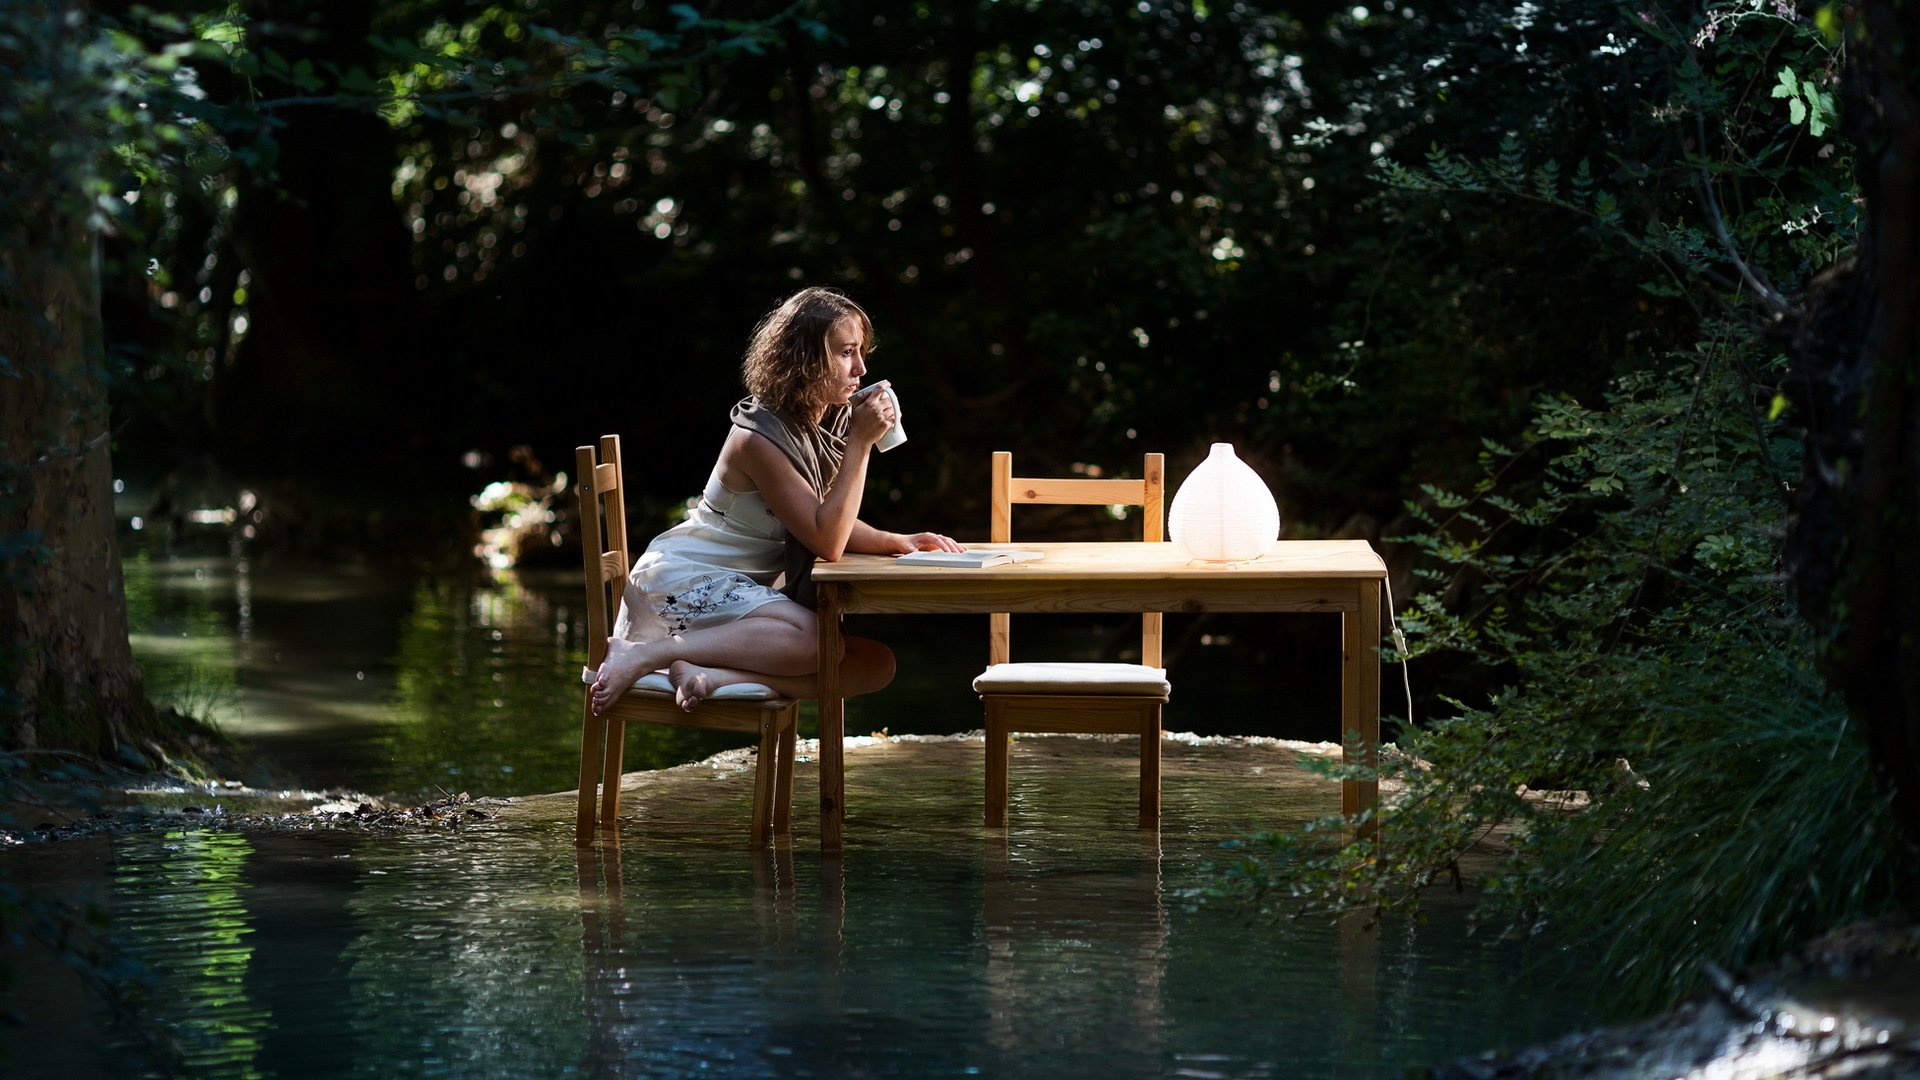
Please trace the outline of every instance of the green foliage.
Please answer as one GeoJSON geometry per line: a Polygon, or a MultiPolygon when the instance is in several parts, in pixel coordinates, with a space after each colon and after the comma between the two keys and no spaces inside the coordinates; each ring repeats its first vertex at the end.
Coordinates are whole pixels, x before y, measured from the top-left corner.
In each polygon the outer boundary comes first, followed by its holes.
{"type": "MultiPolygon", "coordinates": [[[[983,461],[997,430],[1033,433],[1032,451],[1111,465],[1164,449],[1177,476],[1215,439],[1231,439],[1280,487],[1288,521],[1323,533],[1361,515],[1387,520],[1416,481],[1456,481],[1481,433],[1512,429],[1539,392],[1590,393],[1621,362],[1642,273],[1575,243],[1536,243],[1566,229],[1560,209],[1540,201],[1521,210],[1414,204],[1366,182],[1380,156],[1431,142],[1520,171],[1537,143],[1508,99],[1531,100],[1523,89],[1435,111],[1388,88],[1452,77],[1457,66],[1513,67],[1522,87],[1578,79],[1610,117],[1626,115],[1638,57],[1608,57],[1588,75],[1595,11],[1528,31],[1533,49],[1513,53],[1506,9],[1495,33],[1441,42],[1457,7],[1365,17],[1351,9],[1288,12],[1252,4],[1098,3],[907,5],[868,0],[823,9],[764,2],[727,9],[782,31],[759,36],[663,6],[581,0],[544,7],[377,5],[365,27],[330,9],[309,34],[229,19],[222,63],[200,62],[239,181],[199,210],[157,206],[147,301],[183,322],[184,349],[159,352],[124,394],[127,414],[217,426],[200,440],[241,442],[248,406],[300,423],[344,379],[267,403],[256,388],[319,366],[285,363],[265,334],[299,320],[261,302],[293,296],[317,309],[378,295],[415,336],[326,345],[324,357],[385,388],[397,374],[461,399],[422,439],[495,450],[526,439],[547,455],[632,414],[613,394],[593,419],[559,406],[553,382],[529,360],[562,345],[590,381],[626,378],[638,353],[701,357],[680,409],[658,420],[658,496],[678,498],[707,453],[704,426],[726,403],[730,328],[798,280],[843,284],[880,317],[883,369],[913,401],[927,439],[963,463],[983,461]],[[271,254],[306,242],[298,228],[269,229],[281,203],[335,211],[347,229],[277,276],[271,254]],[[380,112],[386,123],[343,129],[326,102],[380,112]],[[641,333],[630,309],[636,296],[654,316],[641,333]],[[1449,62],[1430,71],[1419,62],[1439,43],[1449,62]],[[269,161],[282,172],[277,185],[255,182],[269,161]],[[320,293],[352,275],[364,288],[320,293]]],[[[899,464],[899,512],[973,513],[982,468],[911,458],[899,464]]],[[[1622,193],[1628,184],[1576,171],[1577,148],[1556,181],[1622,193]]],[[[1655,349],[1684,341],[1685,319],[1662,321],[1655,349]]]]}
{"type": "Polygon", "coordinates": [[[1684,590],[1704,590],[1739,608],[1778,600],[1772,560],[1786,505],[1782,478],[1796,466],[1795,442],[1753,415],[1746,385],[1723,350],[1753,346],[1745,341],[1701,352],[1670,372],[1622,375],[1603,409],[1589,409],[1568,398],[1543,400],[1519,450],[1490,444],[1480,457],[1484,476],[1469,496],[1430,489],[1429,499],[1408,509],[1425,530],[1406,539],[1428,557],[1417,573],[1431,586],[1417,598],[1406,622],[1431,650],[1461,650],[1529,670],[1534,659],[1609,641],[1634,641],[1667,627],[1642,621],[1647,607],[1684,590]],[[1488,654],[1482,644],[1498,619],[1498,650],[1488,654]],[[1518,626],[1504,618],[1524,606],[1531,619],[1518,626]]]}
{"type": "Polygon", "coordinates": [[[1810,135],[1816,138],[1821,137],[1832,123],[1834,111],[1832,95],[1813,82],[1802,82],[1789,67],[1782,67],[1779,74],[1779,82],[1772,88],[1771,97],[1778,99],[1786,99],[1791,123],[1798,125],[1805,124],[1810,135]]]}
{"type": "Polygon", "coordinates": [[[1536,121],[1531,138],[1510,129],[1500,134],[1497,145],[1473,157],[1433,142],[1421,168],[1384,156],[1375,164],[1378,179],[1403,191],[1495,196],[1553,207],[1600,242],[1622,246],[1661,272],[1640,286],[1648,296],[1686,298],[1697,311],[1760,302],[1780,308],[1791,290],[1775,286],[1803,283],[1846,250],[1859,226],[1859,204],[1852,196],[1851,153],[1826,137],[1833,125],[1834,99],[1828,88],[1840,63],[1837,42],[1787,7],[1738,2],[1708,5],[1703,24],[1688,34],[1657,8],[1646,9],[1613,30],[1600,54],[1620,57],[1650,120],[1637,118],[1591,155],[1580,156],[1573,176],[1563,183],[1559,152],[1534,166],[1530,160],[1591,138],[1536,121]],[[1790,126],[1782,126],[1772,100],[1786,100],[1790,126]]]}
{"type": "Polygon", "coordinates": [[[1807,649],[1781,652],[1775,640],[1739,640],[1717,627],[1688,658],[1623,655],[1569,673],[1563,690],[1532,682],[1419,734],[1382,771],[1387,782],[1402,785],[1383,821],[1384,843],[1337,840],[1345,822],[1327,820],[1300,834],[1272,834],[1236,843],[1240,858],[1219,887],[1278,912],[1366,909],[1385,914],[1417,906],[1417,892],[1497,859],[1485,878],[1481,919],[1496,933],[1550,933],[1550,940],[1595,965],[1580,976],[1603,988],[1603,1004],[1624,1015],[1659,1007],[1699,989],[1703,965],[1759,965],[1847,920],[1893,911],[1920,875],[1890,852],[1897,828],[1846,713],[1809,672],[1807,649]]]}
{"type": "Polygon", "coordinates": [[[1576,54],[1536,26],[1502,25],[1540,48],[1481,58],[1480,77],[1440,79],[1411,93],[1413,108],[1437,115],[1471,97],[1532,112],[1433,138],[1418,167],[1381,154],[1374,174],[1404,199],[1438,202],[1452,214],[1542,215],[1631,268],[1647,334],[1594,391],[1539,394],[1521,438],[1481,443],[1478,480],[1424,484],[1407,509],[1421,590],[1403,616],[1415,678],[1440,684],[1445,715],[1404,732],[1379,769],[1391,795],[1378,817],[1383,844],[1353,839],[1355,822],[1332,818],[1302,832],[1248,838],[1219,887],[1272,911],[1416,910],[1423,889],[1481,867],[1488,924],[1526,932],[1544,927],[1596,959],[1620,1009],[1663,1005],[1697,986],[1703,965],[1757,963],[1844,919],[1877,913],[1920,876],[1898,861],[1897,829],[1844,709],[1813,674],[1811,637],[1786,598],[1780,550],[1800,442],[1780,389],[1787,372],[1767,336],[1818,275],[1849,252],[1860,225],[1849,147],[1831,142],[1839,38],[1783,5],[1713,4],[1686,31],[1658,7],[1621,15],[1596,53],[1637,104],[1614,128],[1585,126],[1563,106],[1497,98],[1515,83],[1503,70],[1557,71],[1576,54]]]}
{"type": "Polygon", "coordinates": [[[1759,963],[1844,919],[1879,913],[1920,879],[1897,859],[1896,827],[1844,709],[1813,676],[1808,637],[1782,599],[1776,549],[1785,511],[1779,476],[1792,471],[1797,445],[1773,426],[1750,423],[1746,384],[1723,359],[1705,354],[1666,374],[1625,377],[1601,410],[1563,399],[1542,401],[1522,447],[1487,446],[1484,481],[1471,494],[1432,489],[1417,508],[1427,588],[1403,620],[1422,665],[1471,663],[1502,674],[1504,682],[1478,706],[1456,701],[1452,715],[1407,734],[1381,767],[1390,795],[1381,820],[1384,843],[1336,839],[1351,823],[1331,818],[1301,833],[1250,838],[1220,888],[1275,911],[1416,909],[1422,891],[1495,848],[1503,852],[1487,874],[1483,918],[1511,930],[1553,929],[1555,940],[1596,958],[1617,1009],[1664,1005],[1698,986],[1703,964],[1759,963]]]}
{"type": "Polygon", "coordinates": [[[1770,963],[1797,945],[1848,921],[1888,912],[1920,882],[1920,873],[1889,854],[1899,835],[1886,794],[1874,781],[1869,757],[1841,704],[1813,676],[1807,641],[1745,640],[1708,637],[1695,657],[1624,661],[1617,669],[1622,707],[1646,710],[1633,770],[1594,782],[1606,794],[1586,812],[1558,815],[1528,825],[1513,861],[1526,872],[1500,878],[1494,896],[1498,909],[1517,921],[1546,917],[1570,946],[1593,955],[1623,1001],[1671,1001],[1697,988],[1704,963],[1748,967],[1770,963]]]}

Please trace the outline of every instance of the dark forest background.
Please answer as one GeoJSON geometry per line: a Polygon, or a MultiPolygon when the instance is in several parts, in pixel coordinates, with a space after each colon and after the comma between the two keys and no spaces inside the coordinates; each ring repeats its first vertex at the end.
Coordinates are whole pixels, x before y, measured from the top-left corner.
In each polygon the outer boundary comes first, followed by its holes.
{"type": "Polygon", "coordinates": [[[694,4],[163,0],[150,6],[26,3],[0,15],[10,98],[0,99],[5,487],[9,747],[115,745],[139,725],[140,685],[112,599],[119,572],[98,524],[109,476],[125,478],[157,519],[201,499],[256,492],[262,550],[468,558],[475,492],[511,480],[561,519],[525,536],[527,561],[564,553],[566,496],[551,483],[578,444],[618,431],[643,497],[634,528],[650,535],[699,487],[718,445],[748,330],[783,295],[807,283],[844,288],[876,319],[874,374],[897,385],[913,441],[880,461],[864,516],[883,526],[983,533],[989,452],[1010,449],[1031,472],[1126,471],[1161,450],[1176,484],[1215,441],[1231,441],[1279,497],[1285,537],[1363,536],[1389,559],[1417,701],[1384,768],[1406,794],[1390,811],[1391,860],[1350,827],[1259,839],[1221,894],[1284,910],[1408,905],[1494,831],[1515,841],[1486,888],[1490,914],[1587,938],[1642,1004],[1697,987],[1706,961],[1739,964],[1910,897],[1920,828],[1920,607],[1916,347],[1920,110],[1911,0],[1505,3],[982,0],[694,4]],[[1537,796],[1578,790],[1582,814],[1537,796]]]}
{"type": "MultiPolygon", "coordinates": [[[[884,460],[872,515],[959,532],[983,525],[988,453],[1009,448],[1036,471],[1127,467],[1144,449],[1166,452],[1176,480],[1217,440],[1231,440],[1277,491],[1289,535],[1383,535],[1421,482],[1470,478],[1482,435],[1518,430],[1540,393],[1594,394],[1611,374],[1695,333],[1693,314],[1648,304],[1633,268],[1585,241],[1539,244],[1580,224],[1553,206],[1396,198],[1373,175],[1383,155],[1422,155],[1441,129],[1457,150],[1490,152],[1517,122],[1585,125],[1579,152],[1593,152],[1637,102],[1590,87],[1556,104],[1513,91],[1564,79],[1614,13],[1603,5],[1553,26],[1491,23],[1455,43],[1444,77],[1396,55],[1439,29],[1432,13],[1347,6],[835,3],[776,24],[759,47],[701,56],[669,94],[638,97],[590,85],[415,115],[408,122],[321,105],[285,105],[235,141],[229,205],[199,205],[183,190],[156,226],[113,246],[107,332],[132,372],[115,401],[120,468],[156,474],[208,461],[294,501],[325,491],[372,501],[399,490],[457,497],[496,477],[520,444],[553,469],[600,431],[622,432],[649,495],[675,503],[701,484],[738,389],[737,360],[753,321],[788,291],[815,282],[844,288],[876,317],[875,375],[893,380],[911,416],[912,449],[884,460]],[[1415,93],[1494,63],[1502,86],[1455,91],[1442,109],[1415,93]],[[195,342],[184,358],[170,338],[185,326],[195,342]]],[[[368,35],[457,40],[486,55],[515,53],[515,28],[550,19],[575,32],[635,17],[673,31],[678,14],[585,4],[528,8],[272,3],[248,6],[250,38],[318,71],[375,63],[368,35]]],[[[214,95],[302,96],[262,74],[241,86],[207,75],[214,95]]]]}

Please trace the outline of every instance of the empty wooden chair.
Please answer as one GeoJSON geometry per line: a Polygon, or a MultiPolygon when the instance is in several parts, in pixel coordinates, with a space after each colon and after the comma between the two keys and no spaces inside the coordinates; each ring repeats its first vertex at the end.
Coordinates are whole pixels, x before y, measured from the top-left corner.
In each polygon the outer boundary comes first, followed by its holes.
{"type": "MultiPolygon", "coordinates": [[[[789,834],[798,703],[755,683],[725,686],[687,713],[678,706],[666,677],[657,673],[644,677],[602,715],[594,715],[590,694],[583,690],[582,735],[576,838],[581,846],[590,843],[596,827],[596,803],[599,828],[611,834],[617,827],[626,724],[653,723],[755,734],[759,737],[749,838],[758,847],[773,833],[789,834]]],[[[595,446],[582,446],[575,450],[588,621],[588,665],[582,677],[589,684],[605,657],[606,643],[632,562],[628,546],[619,436],[607,435],[595,446]]]]}
{"type": "MultiPolygon", "coordinates": [[[[1013,663],[1011,657],[1009,614],[990,615],[989,666],[973,683],[984,705],[986,745],[986,824],[996,828],[1006,824],[1010,735],[1015,732],[1132,734],[1140,737],[1139,827],[1158,827],[1160,808],[1160,745],[1163,711],[1170,689],[1162,664],[1162,614],[1155,612],[1142,615],[1140,663],[1013,663]]],[[[1010,452],[996,452],[993,457],[991,541],[1011,542],[1011,510],[1015,504],[1038,504],[1142,507],[1143,542],[1164,540],[1164,464],[1162,454],[1146,454],[1140,479],[1030,478],[1013,476],[1010,452]]]]}

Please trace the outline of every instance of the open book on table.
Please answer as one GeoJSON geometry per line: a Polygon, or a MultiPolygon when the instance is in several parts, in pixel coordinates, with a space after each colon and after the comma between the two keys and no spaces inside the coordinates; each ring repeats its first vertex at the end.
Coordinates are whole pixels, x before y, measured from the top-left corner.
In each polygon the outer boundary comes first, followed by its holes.
{"type": "Polygon", "coordinates": [[[996,550],[970,550],[962,552],[950,552],[934,550],[913,552],[897,556],[897,561],[903,564],[916,565],[968,567],[983,567],[1041,559],[1045,556],[1043,551],[1020,549],[1000,549],[996,550]]]}

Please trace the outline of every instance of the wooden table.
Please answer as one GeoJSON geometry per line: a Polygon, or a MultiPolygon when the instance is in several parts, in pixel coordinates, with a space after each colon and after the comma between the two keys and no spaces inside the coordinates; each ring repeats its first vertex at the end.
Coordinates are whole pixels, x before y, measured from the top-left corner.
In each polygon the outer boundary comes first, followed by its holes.
{"type": "MultiPolygon", "coordinates": [[[[1342,700],[1340,729],[1347,761],[1374,765],[1379,738],[1381,591],[1386,566],[1367,542],[1359,540],[1275,541],[1259,559],[1222,565],[1191,561],[1170,542],[973,544],[972,550],[999,546],[1045,550],[1045,559],[981,568],[906,566],[888,556],[848,555],[838,562],[815,562],[819,636],[819,746],[822,852],[835,854],[843,849],[845,705],[838,668],[843,616],[858,614],[1165,612],[1324,612],[1342,615],[1342,700]]],[[[1352,814],[1377,802],[1377,782],[1347,780],[1342,783],[1342,811],[1352,814]]]]}

